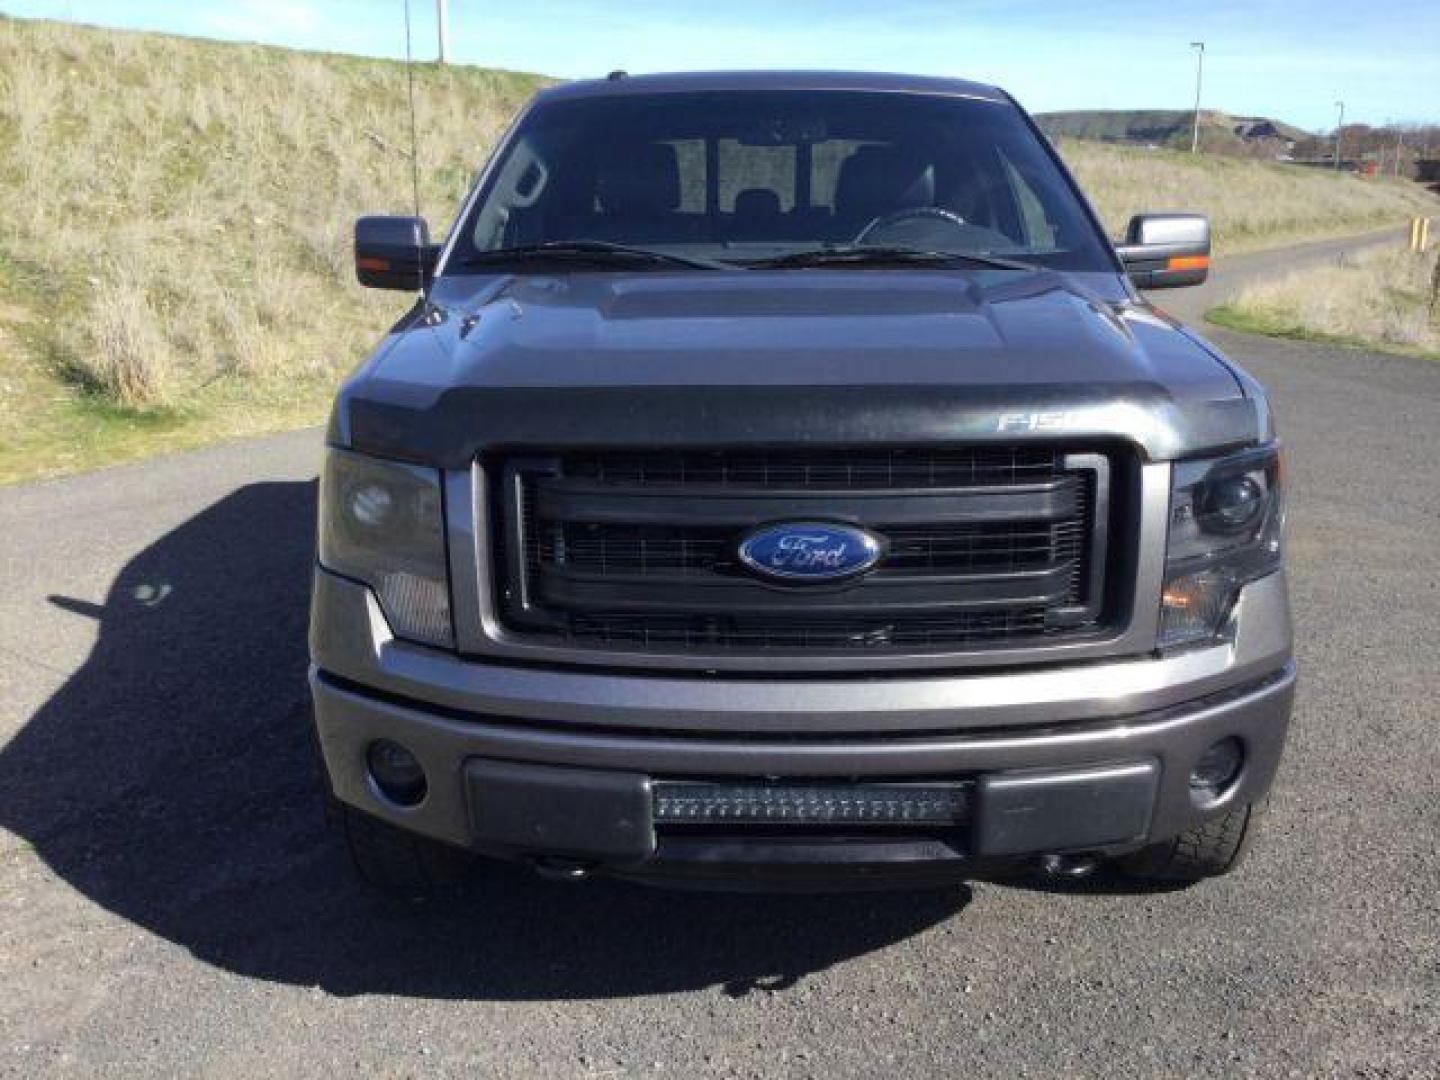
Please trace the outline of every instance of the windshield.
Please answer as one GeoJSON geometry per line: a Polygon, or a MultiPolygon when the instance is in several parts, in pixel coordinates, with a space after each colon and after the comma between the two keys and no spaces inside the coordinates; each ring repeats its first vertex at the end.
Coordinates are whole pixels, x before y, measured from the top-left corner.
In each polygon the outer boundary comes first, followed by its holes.
{"type": "Polygon", "coordinates": [[[960,97],[851,91],[787,91],[606,96],[545,104],[535,109],[510,139],[459,234],[453,266],[498,265],[492,253],[572,243],[620,245],[689,259],[758,266],[816,251],[862,247],[999,258],[1073,271],[1114,271],[1098,234],[1054,160],[1013,105],[960,97]]]}

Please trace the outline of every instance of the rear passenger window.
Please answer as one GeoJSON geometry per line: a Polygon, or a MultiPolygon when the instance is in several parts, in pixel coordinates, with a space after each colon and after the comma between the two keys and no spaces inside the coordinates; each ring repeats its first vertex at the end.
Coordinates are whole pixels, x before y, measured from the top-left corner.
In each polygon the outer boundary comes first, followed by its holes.
{"type": "Polygon", "coordinates": [[[702,214],[706,212],[707,180],[706,145],[702,139],[670,141],[669,145],[675,149],[680,181],[680,201],[677,210],[682,213],[693,214],[702,214]]]}
{"type": "Polygon", "coordinates": [[[788,212],[794,209],[796,180],[796,149],[793,145],[777,146],[754,146],[744,144],[734,139],[720,139],[718,144],[719,208],[723,213],[734,212],[737,195],[752,188],[772,191],[778,198],[782,212],[788,212]]]}

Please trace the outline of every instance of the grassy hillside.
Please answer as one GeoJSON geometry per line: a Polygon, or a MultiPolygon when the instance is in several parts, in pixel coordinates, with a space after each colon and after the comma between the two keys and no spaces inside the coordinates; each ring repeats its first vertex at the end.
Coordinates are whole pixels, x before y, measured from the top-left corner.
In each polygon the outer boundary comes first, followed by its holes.
{"type": "MultiPolygon", "coordinates": [[[[76,470],[226,437],[320,422],[334,386],[407,303],[397,294],[367,294],[352,283],[348,237],[357,214],[410,210],[409,126],[404,68],[394,63],[0,18],[0,481],[76,470]]],[[[1222,244],[1240,246],[1400,221],[1414,211],[1413,197],[1351,178],[1281,173],[1258,166],[1074,143],[1064,149],[1117,230],[1135,209],[1198,208],[1215,214],[1222,244]]],[[[474,170],[511,114],[545,81],[540,76],[427,66],[417,71],[424,211],[440,229],[447,224],[474,170]]]]}
{"type": "Polygon", "coordinates": [[[1190,210],[1210,215],[1218,253],[1267,247],[1399,224],[1415,216],[1440,214],[1440,200],[1412,183],[1388,178],[1372,179],[1299,167],[1184,152],[1126,147],[1075,140],[1062,140],[1059,149],[1116,238],[1122,236],[1129,217],[1137,211],[1190,210]]]}
{"type": "MultiPolygon", "coordinates": [[[[348,243],[354,217],[364,212],[411,212],[409,125],[404,68],[400,64],[0,18],[0,480],[87,467],[171,447],[317,421],[333,386],[406,304],[403,296],[366,293],[353,284],[348,243]]],[[[442,229],[498,131],[544,80],[536,76],[470,69],[417,70],[424,210],[442,229]]]]}

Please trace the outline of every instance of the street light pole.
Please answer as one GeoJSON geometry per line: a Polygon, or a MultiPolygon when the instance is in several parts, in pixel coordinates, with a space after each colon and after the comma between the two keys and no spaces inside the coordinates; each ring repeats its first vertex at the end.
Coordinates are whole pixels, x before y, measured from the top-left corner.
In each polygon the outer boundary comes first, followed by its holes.
{"type": "Polygon", "coordinates": [[[1335,102],[1339,112],[1336,131],[1334,155],[1334,168],[1337,172],[1340,167],[1345,105],[1342,100],[1335,102]]]}
{"type": "Polygon", "coordinates": [[[449,54],[448,41],[449,35],[448,0],[437,0],[437,17],[439,40],[439,62],[443,65],[449,63],[449,54]]]}
{"type": "Polygon", "coordinates": [[[1192,154],[1198,152],[1200,121],[1201,98],[1205,45],[1204,41],[1190,42],[1190,48],[1198,50],[1194,117],[1192,133],[1192,154]]]}

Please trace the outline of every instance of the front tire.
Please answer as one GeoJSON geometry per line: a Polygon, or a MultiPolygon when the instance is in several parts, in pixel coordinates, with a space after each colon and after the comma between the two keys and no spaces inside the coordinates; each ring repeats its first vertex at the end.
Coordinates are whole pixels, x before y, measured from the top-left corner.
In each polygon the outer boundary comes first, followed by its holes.
{"type": "Polygon", "coordinates": [[[433,840],[412,834],[350,807],[340,807],[340,823],[347,852],[356,875],[369,886],[388,895],[408,899],[426,899],[461,880],[471,861],[464,852],[433,840]]]}
{"type": "Polygon", "coordinates": [[[1188,883],[1231,873],[1241,864],[1250,847],[1259,824],[1259,811],[1249,804],[1244,804],[1162,843],[1153,845],[1120,860],[1119,869],[1125,875],[1139,880],[1188,883]]]}

